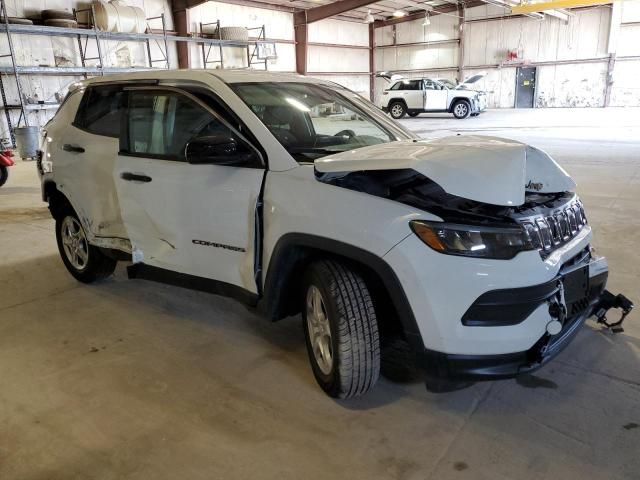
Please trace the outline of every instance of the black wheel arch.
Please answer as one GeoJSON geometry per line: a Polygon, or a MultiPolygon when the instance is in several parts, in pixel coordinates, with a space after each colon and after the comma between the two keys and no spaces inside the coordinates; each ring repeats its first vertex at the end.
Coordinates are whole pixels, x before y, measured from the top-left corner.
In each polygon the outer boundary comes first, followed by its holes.
{"type": "Polygon", "coordinates": [[[258,307],[270,320],[275,321],[300,312],[301,280],[307,266],[317,259],[330,258],[345,262],[360,272],[370,290],[375,304],[381,311],[379,317],[387,320],[380,327],[383,334],[390,329],[399,329],[413,348],[417,351],[422,351],[424,346],[415,317],[400,281],[391,266],[382,258],[361,248],[336,240],[305,233],[290,233],[282,236],[275,245],[268,266],[264,291],[258,307]]]}
{"type": "Polygon", "coordinates": [[[43,200],[44,201],[49,203],[49,209],[53,218],[57,219],[70,210],[75,212],[75,211],[71,203],[65,195],[58,189],[56,184],[52,179],[44,183],[42,188],[43,200]]]}
{"type": "Polygon", "coordinates": [[[449,108],[449,113],[452,113],[455,105],[458,101],[464,101],[468,104],[470,109],[471,109],[471,100],[465,97],[455,97],[451,102],[449,108]]]}
{"type": "Polygon", "coordinates": [[[391,98],[387,104],[389,109],[393,103],[399,103],[403,104],[405,109],[408,110],[408,108],[405,99],[401,98],[391,98]]]}

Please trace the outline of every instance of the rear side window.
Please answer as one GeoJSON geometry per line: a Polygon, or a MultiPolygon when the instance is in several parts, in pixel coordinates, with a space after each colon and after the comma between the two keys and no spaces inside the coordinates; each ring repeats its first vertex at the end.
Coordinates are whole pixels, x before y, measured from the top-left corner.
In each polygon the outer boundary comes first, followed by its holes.
{"type": "Polygon", "coordinates": [[[120,136],[121,117],[123,110],[123,98],[124,94],[121,86],[115,85],[103,85],[101,86],[91,86],[87,88],[85,92],[74,121],[74,126],[93,134],[116,138],[120,136]]]}
{"type": "Polygon", "coordinates": [[[422,90],[422,80],[403,80],[398,82],[393,86],[391,90],[422,90]]]}

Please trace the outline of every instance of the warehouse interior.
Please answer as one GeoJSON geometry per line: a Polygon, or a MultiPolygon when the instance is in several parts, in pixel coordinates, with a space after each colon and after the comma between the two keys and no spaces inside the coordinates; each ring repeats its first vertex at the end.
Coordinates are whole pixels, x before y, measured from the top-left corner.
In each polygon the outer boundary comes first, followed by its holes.
{"type": "MultiPolygon", "coordinates": [[[[318,389],[309,366],[300,314],[273,323],[231,298],[147,281],[127,279],[127,264],[120,262],[113,277],[90,286],[78,282],[66,272],[58,253],[53,220],[43,200],[36,162],[16,150],[7,181],[0,189],[0,451],[0,479],[348,478],[355,479],[640,479],[640,321],[635,311],[626,318],[623,333],[614,333],[591,319],[559,356],[537,372],[514,379],[482,382],[446,394],[427,391],[419,370],[396,377],[383,363],[382,375],[374,390],[362,398],[335,401],[318,389]]],[[[468,88],[486,93],[487,110],[460,121],[447,112],[427,113],[399,120],[404,127],[427,141],[460,134],[510,138],[546,151],[574,178],[594,233],[593,247],[609,260],[609,289],[639,302],[640,254],[636,245],[640,224],[640,0],[555,0],[521,3],[516,0],[226,0],[130,0],[118,3],[142,11],[129,27],[97,25],[106,3],[71,0],[1,0],[0,47],[1,137],[6,150],[18,148],[25,126],[40,132],[54,116],[71,87],[88,78],[158,69],[239,69],[303,75],[334,82],[379,105],[395,80],[433,79],[458,84],[475,75],[479,78],[468,88]],[[66,11],[66,16],[44,18],[43,11],[66,11]]],[[[328,215],[320,204],[314,215],[328,215]]]]}

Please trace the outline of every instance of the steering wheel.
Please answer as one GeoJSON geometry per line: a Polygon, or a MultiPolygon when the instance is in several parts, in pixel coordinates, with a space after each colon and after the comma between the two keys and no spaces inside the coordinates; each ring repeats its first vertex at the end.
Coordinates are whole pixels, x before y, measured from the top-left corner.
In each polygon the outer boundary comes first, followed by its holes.
{"type": "Polygon", "coordinates": [[[350,129],[346,129],[336,133],[334,136],[339,137],[346,137],[351,138],[356,137],[356,133],[352,130],[350,129]]]}

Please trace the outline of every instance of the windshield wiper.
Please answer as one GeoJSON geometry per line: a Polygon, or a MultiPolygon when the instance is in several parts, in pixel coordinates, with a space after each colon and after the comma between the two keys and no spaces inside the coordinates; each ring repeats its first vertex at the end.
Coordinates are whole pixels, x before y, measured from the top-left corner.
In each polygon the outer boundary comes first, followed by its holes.
{"type": "Polygon", "coordinates": [[[313,147],[292,147],[287,149],[291,153],[303,153],[301,154],[308,153],[327,154],[332,154],[339,153],[345,151],[345,149],[336,150],[323,148],[313,147]]]}

